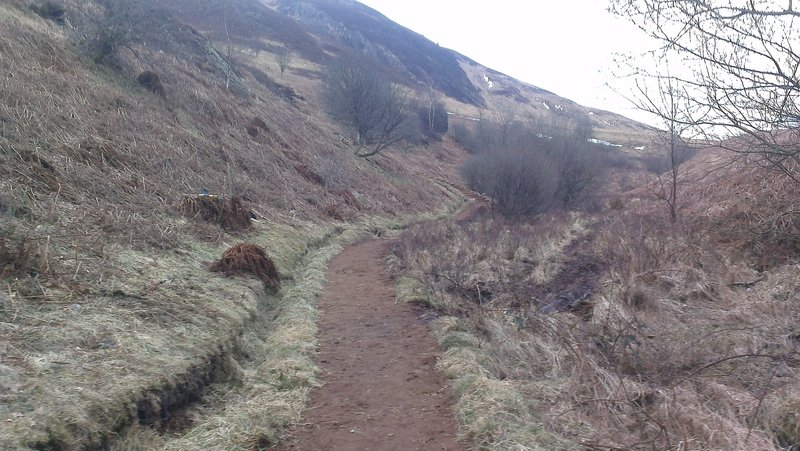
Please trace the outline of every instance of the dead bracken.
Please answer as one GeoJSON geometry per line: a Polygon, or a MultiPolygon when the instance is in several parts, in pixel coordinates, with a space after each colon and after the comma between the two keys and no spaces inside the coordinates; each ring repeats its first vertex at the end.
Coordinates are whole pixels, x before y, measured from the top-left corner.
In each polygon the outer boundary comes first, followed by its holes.
{"type": "Polygon", "coordinates": [[[217,224],[226,230],[235,232],[247,230],[252,227],[252,214],[251,210],[245,207],[242,198],[236,196],[228,198],[223,196],[202,194],[196,195],[187,195],[181,201],[178,207],[178,211],[185,216],[193,219],[197,218],[210,223],[217,224]]]}
{"type": "Polygon", "coordinates": [[[21,240],[14,246],[6,239],[0,239],[0,276],[19,276],[26,273],[31,274],[40,272],[40,268],[44,266],[41,261],[41,257],[32,244],[26,240],[21,240]]]}
{"type": "Polygon", "coordinates": [[[241,243],[230,248],[224,252],[220,260],[213,264],[210,269],[215,272],[221,272],[228,276],[239,274],[252,274],[257,276],[264,284],[268,290],[278,291],[280,288],[280,274],[273,261],[267,254],[264,248],[252,243],[241,243]]]}

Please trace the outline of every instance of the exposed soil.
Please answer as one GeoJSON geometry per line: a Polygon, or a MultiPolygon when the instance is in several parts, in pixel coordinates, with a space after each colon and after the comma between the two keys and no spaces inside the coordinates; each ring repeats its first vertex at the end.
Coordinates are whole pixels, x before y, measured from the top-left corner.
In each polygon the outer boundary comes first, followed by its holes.
{"type": "Polygon", "coordinates": [[[486,216],[494,213],[491,207],[491,199],[485,196],[462,186],[458,185],[442,180],[441,182],[451,187],[459,192],[459,193],[470,201],[454,218],[457,223],[464,224],[475,220],[482,216],[486,216]]]}
{"type": "Polygon", "coordinates": [[[446,378],[435,369],[437,357],[441,351],[421,316],[422,312],[409,305],[396,303],[394,285],[385,268],[384,259],[393,243],[387,240],[375,240],[348,247],[332,261],[327,271],[328,287],[319,305],[321,313],[319,337],[320,347],[317,363],[321,368],[323,385],[312,394],[312,399],[303,419],[280,449],[295,450],[459,450],[467,448],[456,440],[457,428],[453,413],[453,400],[446,378]]]}

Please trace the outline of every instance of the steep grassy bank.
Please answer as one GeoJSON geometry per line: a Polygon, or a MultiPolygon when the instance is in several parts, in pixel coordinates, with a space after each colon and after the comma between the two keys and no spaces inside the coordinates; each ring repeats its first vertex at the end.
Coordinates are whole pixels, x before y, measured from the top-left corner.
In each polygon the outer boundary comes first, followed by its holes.
{"type": "MultiPolygon", "coordinates": [[[[265,293],[258,280],[212,276],[203,260],[216,258],[225,246],[196,242],[192,251],[154,257],[131,251],[107,262],[120,271],[106,282],[113,290],[105,296],[95,296],[85,303],[21,309],[6,340],[18,353],[8,357],[15,365],[6,367],[4,414],[8,417],[0,435],[4,450],[25,447],[63,449],[115,447],[121,449],[157,446],[172,449],[229,448],[273,445],[284,425],[300,416],[309,389],[315,384],[315,368],[311,359],[315,348],[316,312],[313,302],[323,289],[325,263],[346,244],[370,235],[390,233],[412,221],[437,217],[413,215],[404,218],[371,220],[322,228],[309,224],[305,230],[260,226],[248,239],[272,250],[287,285],[277,296],[265,293]]],[[[458,204],[455,194],[439,214],[450,214],[458,204]]]]}
{"type": "MultiPolygon", "coordinates": [[[[319,268],[338,245],[354,238],[354,230],[389,227],[369,218],[399,218],[423,214],[453,201],[453,196],[434,180],[450,178],[461,151],[445,142],[408,152],[388,152],[369,162],[351,157],[348,146],[314,103],[319,80],[310,72],[321,69],[307,59],[295,58],[294,68],[280,81],[271,51],[245,56],[240,42],[229,53],[174,12],[158,9],[142,11],[113,9],[114,2],[63,2],[65,21],[32,10],[34,2],[15,0],[0,4],[0,105],[0,394],[0,447],[7,449],[34,447],[49,449],[105,448],[118,443],[120,433],[164,443],[195,427],[200,428],[223,410],[195,413],[199,400],[236,404],[225,395],[235,389],[253,398],[258,386],[300,388],[289,395],[287,419],[298,412],[314,368],[302,368],[314,343],[294,344],[287,342],[313,337],[313,331],[296,332],[313,320],[312,300],[320,285],[319,268]],[[226,248],[246,240],[264,246],[284,276],[284,289],[279,296],[267,294],[257,280],[223,277],[207,270],[226,248]],[[241,200],[246,210],[258,219],[252,229],[236,232],[180,213],[183,200],[206,190],[220,198],[241,200]],[[128,39],[106,48],[114,33],[125,28],[128,39]]],[[[245,431],[230,438],[238,443],[256,443],[259,436],[274,437],[282,419],[264,423],[269,430],[245,431]]],[[[252,38],[265,46],[268,38],[257,34],[252,38]]]]}

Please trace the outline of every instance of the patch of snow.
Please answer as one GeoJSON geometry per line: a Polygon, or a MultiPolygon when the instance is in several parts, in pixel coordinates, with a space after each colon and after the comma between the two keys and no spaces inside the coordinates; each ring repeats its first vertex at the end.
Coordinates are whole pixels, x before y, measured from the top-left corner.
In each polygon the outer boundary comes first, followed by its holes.
{"type": "Polygon", "coordinates": [[[634,149],[638,151],[642,151],[646,149],[646,146],[635,146],[634,149]]]}
{"type": "Polygon", "coordinates": [[[588,113],[588,115],[593,116],[595,115],[595,113],[591,111],[588,113]]]}
{"type": "Polygon", "coordinates": [[[564,111],[564,108],[563,107],[559,105],[555,105],[555,108],[560,111],[564,111]]]}
{"type": "Polygon", "coordinates": [[[493,88],[494,84],[494,83],[488,76],[484,74],[483,77],[483,78],[487,85],[490,90],[493,88]]]}
{"type": "Polygon", "coordinates": [[[536,135],[538,136],[536,137],[549,140],[553,139],[552,138],[552,136],[545,135],[541,133],[540,133],[536,135]]]}
{"type": "Polygon", "coordinates": [[[546,102],[542,102],[542,105],[548,110],[552,109],[551,108],[546,102]]]}
{"type": "Polygon", "coordinates": [[[464,116],[454,112],[447,112],[448,116],[453,116],[458,118],[475,122],[480,122],[481,119],[467,116],[464,116]]]}
{"type": "Polygon", "coordinates": [[[610,147],[620,148],[623,147],[622,145],[611,143],[607,141],[591,138],[587,140],[587,141],[591,143],[605,146],[610,147]]]}

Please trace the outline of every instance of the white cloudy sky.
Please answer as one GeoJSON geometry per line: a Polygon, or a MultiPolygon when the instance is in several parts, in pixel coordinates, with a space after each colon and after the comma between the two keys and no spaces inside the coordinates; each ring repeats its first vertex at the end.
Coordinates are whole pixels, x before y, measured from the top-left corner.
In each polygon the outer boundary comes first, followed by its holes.
{"type": "Polygon", "coordinates": [[[395,21],[421,34],[445,47],[453,49],[489,67],[587,106],[614,111],[636,119],[649,121],[648,117],[630,107],[629,102],[606,85],[610,79],[616,91],[625,92],[627,83],[611,76],[615,68],[614,58],[616,53],[635,53],[645,51],[645,36],[631,24],[606,12],[607,0],[494,0],[488,1],[460,0],[359,0],[395,21]]]}

